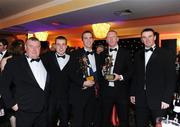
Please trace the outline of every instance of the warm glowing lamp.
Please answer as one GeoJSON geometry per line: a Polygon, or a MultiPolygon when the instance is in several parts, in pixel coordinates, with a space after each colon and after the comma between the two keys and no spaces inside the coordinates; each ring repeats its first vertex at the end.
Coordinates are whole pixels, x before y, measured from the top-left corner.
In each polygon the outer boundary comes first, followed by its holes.
{"type": "Polygon", "coordinates": [[[41,41],[46,41],[48,37],[48,32],[36,32],[34,33],[36,38],[37,38],[41,41]]]}
{"type": "Polygon", "coordinates": [[[31,37],[35,36],[34,35],[30,33],[28,33],[28,39],[31,37]]]}
{"type": "Polygon", "coordinates": [[[92,26],[93,32],[96,37],[97,38],[101,39],[106,37],[107,34],[110,28],[110,24],[106,23],[96,23],[98,24],[93,24],[92,26]]]}
{"type": "Polygon", "coordinates": [[[179,52],[180,50],[180,38],[177,38],[177,52],[179,52]]]}

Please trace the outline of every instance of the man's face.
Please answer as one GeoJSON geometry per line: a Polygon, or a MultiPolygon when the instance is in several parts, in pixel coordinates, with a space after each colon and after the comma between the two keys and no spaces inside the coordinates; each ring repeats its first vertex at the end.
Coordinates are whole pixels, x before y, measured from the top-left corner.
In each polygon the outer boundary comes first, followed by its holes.
{"type": "Polygon", "coordinates": [[[113,47],[112,48],[116,46],[118,43],[119,39],[116,33],[114,32],[108,32],[106,39],[107,44],[108,42],[109,47],[113,47]]]}
{"type": "Polygon", "coordinates": [[[27,40],[27,41],[25,45],[25,49],[26,53],[30,58],[35,59],[39,57],[40,53],[41,46],[39,41],[37,41],[27,40]]]}
{"type": "Polygon", "coordinates": [[[0,42],[0,52],[3,52],[5,49],[6,51],[7,45],[2,45],[4,44],[0,42]]]}
{"type": "Polygon", "coordinates": [[[62,39],[57,39],[55,45],[56,52],[61,55],[63,55],[66,51],[67,47],[66,40],[62,39]]]}
{"type": "Polygon", "coordinates": [[[145,47],[149,48],[153,46],[155,44],[156,36],[153,35],[155,34],[151,31],[146,31],[142,33],[141,37],[141,41],[144,43],[145,47]]]}
{"type": "Polygon", "coordinates": [[[84,33],[83,36],[82,40],[83,40],[84,47],[86,48],[90,48],[91,50],[92,46],[93,42],[94,42],[93,35],[90,33],[84,33]]]}

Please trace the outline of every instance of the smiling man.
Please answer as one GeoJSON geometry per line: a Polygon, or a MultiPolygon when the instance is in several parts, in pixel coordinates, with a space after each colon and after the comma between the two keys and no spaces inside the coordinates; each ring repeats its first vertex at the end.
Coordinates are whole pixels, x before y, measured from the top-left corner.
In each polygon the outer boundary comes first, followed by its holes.
{"type": "Polygon", "coordinates": [[[68,90],[70,83],[69,76],[68,76],[70,72],[70,59],[71,59],[70,55],[66,53],[67,45],[67,39],[63,36],[57,36],[55,40],[55,52],[46,53],[43,57],[42,57],[46,64],[45,64],[50,74],[51,80],[50,85],[51,83],[50,95],[50,99],[48,117],[48,127],[56,127],[57,125],[58,120],[60,120],[60,126],[63,127],[68,127],[68,116],[69,112],[68,107],[69,107],[68,102],[68,94],[69,88],[68,90]]]}
{"type": "Polygon", "coordinates": [[[44,65],[39,56],[40,52],[40,48],[41,48],[39,40],[36,38],[32,37],[27,40],[25,44],[25,49],[26,53],[22,55],[13,58],[8,61],[3,71],[2,72],[2,76],[0,84],[2,85],[1,90],[2,96],[4,100],[5,104],[8,108],[12,108],[15,111],[17,127],[47,127],[46,121],[47,117],[47,102],[48,86],[49,77],[44,65]],[[14,85],[15,93],[9,90],[12,84],[14,85]]]}
{"type": "Polygon", "coordinates": [[[73,53],[73,58],[71,66],[71,81],[72,81],[70,89],[70,102],[72,105],[72,113],[73,117],[72,122],[72,127],[91,127],[93,121],[95,125],[96,124],[94,121],[95,114],[96,98],[98,98],[97,83],[99,79],[99,66],[100,68],[99,58],[97,54],[92,50],[92,46],[94,41],[94,37],[92,32],[90,31],[86,31],[82,33],[82,40],[84,48],[81,49],[74,52],[73,53]],[[88,76],[90,77],[92,78],[88,78],[88,76]]]}
{"type": "Polygon", "coordinates": [[[157,117],[161,117],[166,114],[165,113],[166,109],[170,106],[176,82],[176,78],[175,67],[173,56],[168,50],[161,48],[160,48],[155,44],[156,36],[154,30],[150,28],[145,28],[141,33],[141,39],[145,46],[145,48],[144,49],[139,51],[135,56],[134,70],[131,91],[131,96],[130,98],[132,103],[135,104],[136,109],[136,113],[137,127],[147,127],[150,120],[152,117],[152,121],[154,125],[157,117]]]}
{"type": "Polygon", "coordinates": [[[103,80],[102,87],[102,127],[111,127],[111,115],[114,104],[116,107],[118,117],[120,120],[120,126],[123,127],[128,127],[129,125],[128,116],[129,104],[128,106],[129,96],[129,92],[128,94],[129,88],[129,80],[131,76],[131,63],[129,51],[124,48],[120,47],[118,44],[119,39],[117,31],[111,30],[107,33],[106,41],[108,45],[108,49],[103,52],[104,58],[104,60],[108,58],[110,55],[112,58],[112,63],[109,70],[110,70],[110,74],[114,74],[114,79],[109,80],[105,78],[105,80],[103,80]]]}

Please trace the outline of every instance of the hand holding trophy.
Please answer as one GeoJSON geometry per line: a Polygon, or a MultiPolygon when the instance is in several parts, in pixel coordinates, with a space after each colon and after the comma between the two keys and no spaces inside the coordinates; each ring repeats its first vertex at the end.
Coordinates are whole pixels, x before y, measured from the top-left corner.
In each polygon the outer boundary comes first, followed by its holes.
{"type": "Polygon", "coordinates": [[[105,59],[105,64],[103,69],[104,77],[106,80],[110,81],[114,80],[115,76],[116,75],[112,74],[111,70],[112,71],[113,62],[111,61],[113,61],[112,56],[113,55],[108,55],[105,59]]]}
{"type": "Polygon", "coordinates": [[[83,77],[87,80],[85,81],[84,82],[82,90],[83,88],[83,90],[89,88],[87,87],[91,87],[95,84],[94,77],[92,74],[91,76],[90,69],[92,70],[91,66],[90,65],[89,63],[88,65],[88,60],[87,56],[82,56],[79,60],[80,63],[80,67],[83,73],[83,77]]]}
{"type": "Polygon", "coordinates": [[[90,69],[92,69],[90,65],[89,63],[88,65],[88,58],[86,56],[82,56],[79,60],[80,64],[81,67],[80,67],[83,73],[84,78],[88,81],[88,80],[93,81],[94,81],[94,76],[90,73],[90,69]]]}

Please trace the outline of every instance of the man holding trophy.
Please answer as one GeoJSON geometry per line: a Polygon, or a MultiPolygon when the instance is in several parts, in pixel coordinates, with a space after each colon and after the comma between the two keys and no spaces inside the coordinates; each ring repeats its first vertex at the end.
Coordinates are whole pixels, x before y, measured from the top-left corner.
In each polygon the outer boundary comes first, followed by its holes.
{"type": "Polygon", "coordinates": [[[88,127],[92,126],[92,123],[96,124],[94,120],[95,113],[98,94],[98,77],[100,73],[101,75],[101,71],[98,71],[100,66],[100,63],[98,59],[98,55],[92,50],[92,45],[94,41],[93,35],[91,31],[86,31],[82,33],[82,41],[84,46],[85,47],[72,53],[72,55],[71,72],[72,72],[70,77],[72,82],[70,88],[70,102],[72,106],[72,116],[73,114],[72,125],[74,127],[88,127]]]}
{"type": "Polygon", "coordinates": [[[129,53],[126,49],[118,47],[118,43],[119,39],[116,31],[110,30],[107,34],[107,36],[106,41],[108,45],[108,49],[104,52],[103,57],[104,55],[104,64],[102,72],[104,76],[104,79],[102,87],[102,107],[103,111],[102,126],[105,127],[110,127],[111,125],[111,115],[114,104],[116,107],[118,117],[120,120],[120,126],[123,127],[128,127],[128,111],[129,107],[128,104],[128,100],[129,80],[131,76],[131,62],[129,53]]]}

